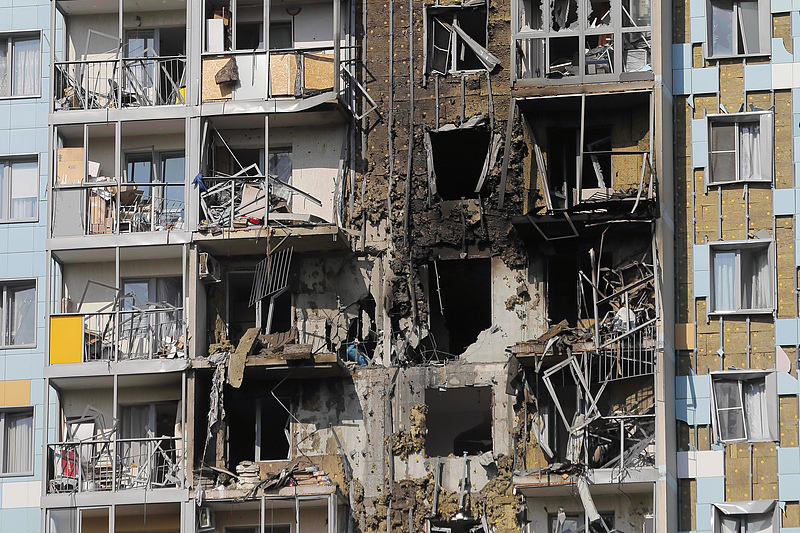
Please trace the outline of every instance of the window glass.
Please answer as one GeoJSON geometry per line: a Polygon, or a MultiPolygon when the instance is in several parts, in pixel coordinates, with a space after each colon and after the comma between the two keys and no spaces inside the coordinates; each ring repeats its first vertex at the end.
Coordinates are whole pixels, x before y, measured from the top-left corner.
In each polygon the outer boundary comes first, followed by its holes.
{"type": "MultiPolygon", "coordinates": [[[[269,152],[268,171],[271,176],[276,178],[283,183],[291,184],[292,174],[292,163],[291,150],[277,150],[269,152]]],[[[272,185],[272,194],[285,200],[290,203],[291,199],[291,192],[289,188],[280,186],[273,182],[272,185]]]]}
{"type": "Polygon", "coordinates": [[[7,345],[26,345],[35,343],[35,287],[32,285],[25,286],[11,286],[7,287],[7,310],[8,314],[6,326],[7,330],[7,345]]]}
{"type": "Polygon", "coordinates": [[[719,436],[722,441],[729,441],[742,440],[746,439],[745,427],[744,412],[739,384],[741,382],[730,380],[715,380],[714,385],[715,398],[719,425],[719,436]]]}
{"type": "Polygon", "coordinates": [[[10,214],[10,218],[17,219],[35,218],[37,210],[36,206],[38,194],[38,164],[34,161],[26,162],[12,162],[11,167],[10,214]]]}
{"type": "Polygon", "coordinates": [[[4,473],[25,473],[33,470],[33,413],[29,411],[5,413],[4,464],[4,473]]]}
{"type": "Polygon", "coordinates": [[[755,1],[739,1],[739,14],[741,18],[741,29],[743,37],[744,53],[754,53],[759,51],[759,26],[758,3],[755,1]]]}
{"type": "Polygon", "coordinates": [[[735,270],[736,252],[717,252],[714,256],[714,308],[716,311],[725,310],[735,310],[735,270]]]}
{"type": "Polygon", "coordinates": [[[754,441],[770,440],[770,433],[767,416],[766,393],[766,385],[764,379],[754,379],[743,382],[742,387],[748,439],[754,441]]]}
{"type": "Polygon", "coordinates": [[[35,95],[39,93],[39,82],[41,74],[39,46],[39,38],[26,38],[24,39],[16,38],[12,39],[13,57],[12,63],[14,71],[13,74],[13,95],[35,95]]]}
{"type": "Polygon", "coordinates": [[[730,55],[734,53],[733,42],[733,30],[734,26],[733,22],[732,3],[730,0],[711,0],[712,11],[711,16],[711,46],[713,55],[730,55]]]}
{"type": "Polygon", "coordinates": [[[0,38],[0,97],[9,95],[8,70],[8,48],[9,40],[7,39],[0,38]]]}

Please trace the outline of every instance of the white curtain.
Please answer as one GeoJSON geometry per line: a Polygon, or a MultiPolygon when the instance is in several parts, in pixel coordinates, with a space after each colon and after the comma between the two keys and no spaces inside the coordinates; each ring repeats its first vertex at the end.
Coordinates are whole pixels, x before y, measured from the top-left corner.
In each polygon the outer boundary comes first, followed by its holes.
{"type": "Polygon", "coordinates": [[[5,471],[8,473],[21,473],[33,470],[32,457],[32,427],[33,417],[28,413],[10,413],[6,415],[6,436],[5,471]]]}
{"type": "Polygon", "coordinates": [[[40,50],[39,39],[16,39],[12,41],[13,43],[13,65],[14,69],[13,82],[13,95],[34,95],[40,93],[39,82],[41,74],[40,57],[40,50]]]}
{"type": "Polygon", "coordinates": [[[735,274],[736,252],[718,252],[714,254],[714,311],[731,310],[735,310],[735,274]]]}
{"type": "Polygon", "coordinates": [[[740,125],[740,167],[739,180],[759,180],[763,178],[761,175],[761,164],[762,156],[760,146],[760,128],[757,122],[740,125]]]}
{"type": "Polygon", "coordinates": [[[748,515],[747,518],[746,533],[771,533],[774,531],[773,524],[773,512],[760,514],[748,515]]]}
{"type": "Polygon", "coordinates": [[[739,533],[739,519],[735,517],[731,516],[722,515],[720,518],[720,533],[739,533]]]}
{"type": "Polygon", "coordinates": [[[764,379],[755,379],[743,382],[744,405],[746,416],[745,416],[748,433],[748,440],[753,441],[758,441],[769,440],[770,436],[766,398],[766,389],[764,379]]]}
{"type": "Polygon", "coordinates": [[[752,278],[751,282],[752,300],[750,304],[750,308],[755,309],[767,309],[772,307],[772,292],[768,250],[766,249],[753,255],[752,260],[752,278]]]}
{"type": "Polygon", "coordinates": [[[11,212],[9,218],[15,219],[36,218],[36,213],[39,180],[38,179],[38,163],[35,161],[17,162],[11,164],[11,212]]]}

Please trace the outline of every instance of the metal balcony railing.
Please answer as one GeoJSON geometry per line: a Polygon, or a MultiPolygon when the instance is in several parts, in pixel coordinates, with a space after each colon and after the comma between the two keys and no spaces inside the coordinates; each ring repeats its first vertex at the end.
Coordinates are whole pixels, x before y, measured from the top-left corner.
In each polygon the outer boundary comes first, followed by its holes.
{"type": "Polygon", "coordinates": [[[63,314],[51,316],[51,331],[55,331],[65,339],[81,339],[77,341],[67,342],[57,346],[51,346],[51,352],[57,352],[59,361],[72,362],[143,360],[159,358],[186,358],[183,309],[171,306],[165,303],[147,304],[147,309],[138,309],[80,314],[63,314]]]}
{"type": "Polygon", "coordinates": [[[95,109],[185,104],[186,56],[175,56],[173,57],[149,57],[105,59],[78,61],[64,61],[55,63],[56,79],[54,85],[55,110],[95,109]]]}
{"type": "Polygon", "coordinates": [[[185,221],[184,186],[158,183],[144,184],[119,184],[114,180],[99,182],[91,182],[68,186],[60,185],[54,189],[54,209],[52,233],[54,237],[65,236],[77,236],[179,230],[185,229],[185,221]]]}
{"type": "Polygon", "coordinates": [[[52,473],[48,475],[48,493],[94,492],[183,487],[185,483],[183,439],[174,437],[153,437],[133,439],[97,439],[72,442],[48,443],[48,452],[53,461],[52,473]]]}

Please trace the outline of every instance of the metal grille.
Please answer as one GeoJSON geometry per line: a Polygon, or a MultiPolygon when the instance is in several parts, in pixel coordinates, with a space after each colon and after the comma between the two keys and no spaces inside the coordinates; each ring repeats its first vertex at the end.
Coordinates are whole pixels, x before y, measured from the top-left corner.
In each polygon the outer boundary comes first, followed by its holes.
{"type": "Polygon", "coordinates": [[[256,302],[281,291],[287,287],[293,247],[290,247],[269,255],[257,265],[254,275],[249,304],[251,308],[256,302]]]}

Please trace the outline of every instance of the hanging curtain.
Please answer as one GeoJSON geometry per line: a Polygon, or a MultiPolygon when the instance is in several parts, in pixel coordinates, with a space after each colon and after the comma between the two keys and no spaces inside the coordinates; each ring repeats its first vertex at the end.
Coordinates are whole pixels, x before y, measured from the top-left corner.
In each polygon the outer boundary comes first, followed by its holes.
{"type": "Polygon", "coordinates": [[[39,39],[15,39],[12,41],[13,53],[13,59],[12,64],[14,68],[13,79],[13,95],[35,95],[40,92],[39,81],[41,75],[39,39]]]}
{"type": "Polygon", "coordinates": [[[729,310],[735,310],[735,274],[736,252],[719,252],[714,255],[714,311],[729,310]]]}
{"type": "MultiPolygon", "coordinates": [[[[148,437],[148,433],[151,429],[150,418],[151,404],[137,405],[122,406],[120,410],[120,439],[144,439],[148,437]]],[[[129,470],[129,475],[132,485],[140,485],[147,482],[148,450],[147,441],[136,440],[120,443],[123,463],[129,470]]]]}
{"type": "Polygon", "coordinates": [[[31,415],[27,413],[10,413],[6,415],[6,429],[7,433],[6,438],[5,469],[6,473],[21,473],[33,470],[32,459],[32,427],[33,419],[31,415]]]}
{"type": "Polygon", "coordinates": [[[765,381],[762,379],[743,381],[744,406],[746,415],[746,422],[748,433],[748,439],[752,441],[758,441],[769,440],[770,435],[769,430],[767,413],[765,381]]]}
{"type": "Polygon", "coordinates": [[[752,285],[752,298],[751,309],[766,309],[772,307],[772,301],[771,292],[772,292],[768,250],[766,249],[759,253],[753,255],[753,259],[751,287],[752,285]]]}
{"type": "Polygon", "coordinates": [[[758,123],[741,124],[740,131],[740,167],[739,180],[758,180],[762,179],[761,172],[761,160],[762,156],[759,142],[760,138],[760,128],[758,123]]]}
{"type": "Polygon", "coordinates": [[[7,52],[8,44],[8,39],[0,39],[0,97],[7,96],[9,95],[8,70],[8,56],[7,52]]]}
{"type": "MultiPolygon", "coordinates": [[[[156,278],[156,302],[169,304],[178,308],[182,308],[182,281],[180,277],[156,278]]],[[[177,325],[182,319],[182,311],[158,313],[154,316],[154,322],[153,326],[157,328],[157,339],[162,339],[166,337],[178,334],[177,325]]]]}
{"type": "Polygon", "coordinates": [[[720,533],[739,533],[739,519],[735,517],[731,516],[724,515],[720,517],[720,533]]]}
{"type": "Polygon", "coordinates": [[[11,195],[10,218],[17,219],[36,218],[36,212],[39,180],[38,177],[38,163],[35,161],[17,162],[11,164],[11,195]]]}
{"type": "Polygon", "coordinates": [[[773,512],[759,514],[747,515],[746,533],[771,533],[774,531],[773,526],[773,512]]]}
{"type": "Polygon", "coordinates": [[[15,345],[33,344],[35,340],[35,287],[8,287],[8,304],[10,309],[10,313],[8,319],[8,344],[15,345]]]}

